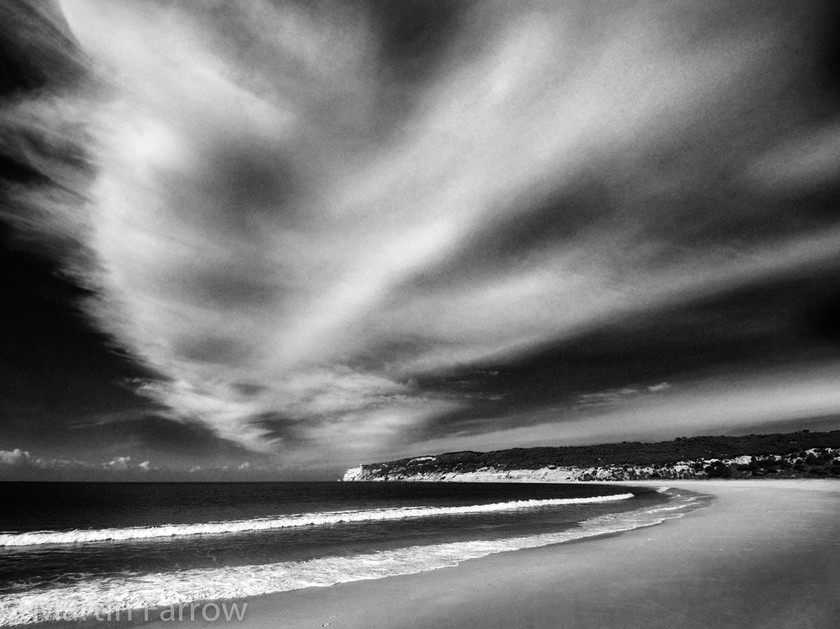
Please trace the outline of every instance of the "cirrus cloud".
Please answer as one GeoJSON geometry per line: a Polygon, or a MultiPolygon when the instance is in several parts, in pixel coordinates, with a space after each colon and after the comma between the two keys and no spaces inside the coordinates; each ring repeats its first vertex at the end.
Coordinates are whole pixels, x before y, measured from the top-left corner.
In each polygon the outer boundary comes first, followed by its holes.
{"type": "MultiPolygon", "coordinates": [[[[20,195],[32,212],[26,219],[42,237],[79,245],[70,270],[95,293],[88,312],[117,343],[157,375],[138,383],[137,391],[166,407],[170,419],[202,422],[222,437],[261,452],[284,451],[294,462],[329,456],[356,459],[403,447],[443,418],[498,397],[450,384],[445,374],[508,365],[616,322],[833,263],[840,240],[840,224],[815,204],[790,209],[769,199],[783,182],[787,190],[805,190],[829,180],[834,161],[832,124],[809,118],[809,106],[794,89],[808,83],[812,57],[789,52],[819,30],[819,10],[781,3],[772,10],[714,2],[697,8],[674,2],[615,7],[573,3],[458,3],[432,11],[442,17],[433,33],[406,33],[376,4],[306,6],[292,2],[255,2],[245,5],[76,0],[60,4],[91,77],[71,89],[13,105],[3,113],[10,128],[65,142],[84,155],[85,168],[42,166],[61,186],[20,195]]],[[[666,391],[666,383],[628,392],[631,376],[587,395],[618,401],[666,391]]]]}

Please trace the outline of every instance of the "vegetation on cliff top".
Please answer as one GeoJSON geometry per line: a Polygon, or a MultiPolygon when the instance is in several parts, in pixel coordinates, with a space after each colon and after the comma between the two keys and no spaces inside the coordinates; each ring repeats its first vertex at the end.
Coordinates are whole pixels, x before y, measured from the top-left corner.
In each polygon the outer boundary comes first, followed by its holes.
{"type": "Polygon", "coordinates": [[[840,430],[828,432],[801,431],[796,433],[736,436],[701,436],[654,443],[629,442],[584,446],[516,448],[487,452],[466,451],[445,453],[431,457],[416,457],[362,466],[381,477],[391,473],[416,474],[440,472],[469,473],[485,468],[500,470],[515,470],[560,467],[650,466],[655,467],[696,460],[729,459],[745,456],[761,458],[761,465],[757,461],[725,470],[714,468],[708,476],[731,476],[734,471],[753,476],[782,473],[793,476],[840,476],[840,467],[828,454],[821,456],[806,451],[818,448],[840,448],[840,430]],[[775,462],[769,455],[783,455],[783,459],[775,462]]]}

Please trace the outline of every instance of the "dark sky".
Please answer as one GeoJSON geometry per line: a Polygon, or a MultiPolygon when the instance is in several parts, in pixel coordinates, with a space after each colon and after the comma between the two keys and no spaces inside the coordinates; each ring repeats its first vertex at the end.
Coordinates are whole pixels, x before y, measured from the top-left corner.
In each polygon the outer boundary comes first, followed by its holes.
{"type": "Polygon", "coordinates": [[[0,478],[332,478],[352,464],[450,450],[569,444],[840,427],[840,70],[839,13],[831,2],[337,2],[207,3],[73,0],[59,3],[11,1],[0,6],[0,313],[0,478]]]}

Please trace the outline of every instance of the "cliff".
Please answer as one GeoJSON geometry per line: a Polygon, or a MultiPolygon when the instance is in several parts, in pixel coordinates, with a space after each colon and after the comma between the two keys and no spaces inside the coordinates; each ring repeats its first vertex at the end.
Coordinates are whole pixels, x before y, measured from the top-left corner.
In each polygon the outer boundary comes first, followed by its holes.
{"type": "Polygon", "coordinates": [[[673,441],[653,443],[628,442],[592,446],[521,448],[488,452],[457,452],[356,466],[345,472],[343,481],[433,481],[490,482],[495,481],[556,482],[607,480],[682,479],[765,477],[840,477],[840,431],[821,433],[804,431],[785,434],[680,438],[673,441]]]}

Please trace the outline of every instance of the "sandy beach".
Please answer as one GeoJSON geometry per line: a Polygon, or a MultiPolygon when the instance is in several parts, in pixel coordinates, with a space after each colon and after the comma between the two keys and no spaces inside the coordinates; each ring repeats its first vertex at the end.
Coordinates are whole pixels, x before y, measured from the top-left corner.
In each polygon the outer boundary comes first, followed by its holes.
{"type": "MultiPolygon", "coordinates": [[[[836,628],[840,612],[840,482],[812,480],[794,481],[671,481],[667,485],[713,495],[715,499],[710,506],[664,524],[604,538],[494,555],[432,572],[281,593],[249,600],[245,621],[232,623],[239,627],[314,628],[348,629],[352,628],[539,627],[588,628],[761,627],[836,628]]],[[[662,486],[665,482],[627,484],[662,486]]],[[[159,622],[156,627],[172,626],[172,622],[159,622]]]]}

